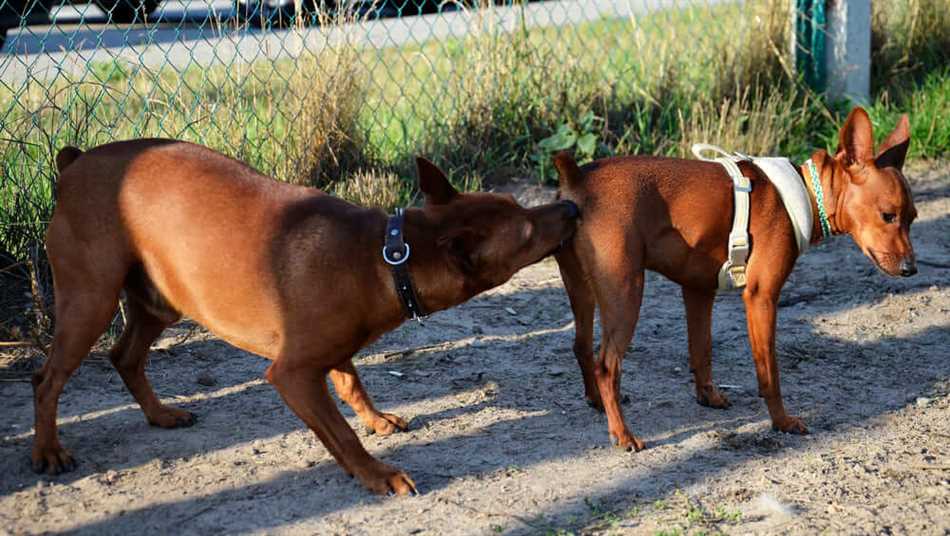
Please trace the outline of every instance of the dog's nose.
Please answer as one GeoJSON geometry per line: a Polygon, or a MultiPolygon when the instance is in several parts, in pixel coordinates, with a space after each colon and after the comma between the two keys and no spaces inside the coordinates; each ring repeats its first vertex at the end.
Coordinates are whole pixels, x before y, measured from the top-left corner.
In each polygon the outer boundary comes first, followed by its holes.
{"type": "Polygon", "coordinates": [[[906,258],[901,261],[900,266],[900,275],[904,277],[912,276],[918,272],[916,264],[915,259],[911,258],[906,258]]]}
{"type": "Polygon", "coordinates": [[[569,200],[562,200],[558,202],[567,209],[567,214],[569,219],[575,219],[579,217],[580,213],[578,206],[573,202],[569,200]]]}

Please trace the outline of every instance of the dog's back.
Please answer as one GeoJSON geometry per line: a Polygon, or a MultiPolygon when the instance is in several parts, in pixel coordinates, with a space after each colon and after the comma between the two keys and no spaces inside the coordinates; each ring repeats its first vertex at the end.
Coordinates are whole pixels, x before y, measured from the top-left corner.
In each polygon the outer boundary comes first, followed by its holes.
{"type": "Polygon", "coordinates": [[[56,160],[63,170],[57,185],[57,205],[47,233],[47,248],[57,285],[73,285],[62,278],[102,278],[89,284],[108,296],[115,293],[132,277],[142,299],[149,302],[155,314],[161,315],[167,307],[201,321],[214,317],[207,327],[241,347],[264,354],[276,341],[247,339],[248,323],[259,321],[231,305],[240,302],[261,313],[277,309],[280,300],[273,281],[263,275],[272,272],[282,252],[275,251],[274,237],[298,236],[289,229],[294,223],[283,215],[297,213],[291,208],[302,204],[325,216],[324,232],[307,236],[307,243],[334,252],[333,246],[324,244],[329,228],[340,223],[329,216],[346,210],[342,201],[312,190],[268,179],[242,163],[198,145],[170,140],[149,139],[110,143],[83,153],[71,148],[61,151],[56,160]],[[257,285],[237,284],[241,281],[257,281],[257,285]]]}
{"type": "MultiPolygon", "coordinates": [[[[667,275],[675,280],[700,278],[715,287],[715,275],[725,256],[728,235],[731,227],[733,204],[732,182],[719,163],[653,156],[628,156],[603,159],[578,167],[570,155],[562,154],[554,158],[560,177],[559,191],[562,198],[572,200],[580,207],[583,220],[574,241],[590,240],[594,232],[600,237],[598,241],[616,244],[633,240],[643,251],[643,264],[647,268],[667,275]]],[[[755,181],[756,211],[773,212],[782,205],[773,186],[766,179],[762,181],[756,168],[743,166],[743,171],[755,181]]],[[[753,226],[763,222],[761,218],[754,217],[753,226]]]]}

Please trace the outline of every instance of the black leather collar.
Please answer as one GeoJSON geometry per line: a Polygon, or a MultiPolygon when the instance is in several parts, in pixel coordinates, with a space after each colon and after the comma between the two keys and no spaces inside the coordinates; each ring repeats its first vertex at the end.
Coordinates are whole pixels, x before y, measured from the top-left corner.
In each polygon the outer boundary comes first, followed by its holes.
{"type": "Polygon", "coordinates": [[[411,253],[410,245],[406,243],[403,235],[404,209],[397,208],[394,215],[390,216],[388,220],[384,240],[384,246],[382,252],[383,259],[390,267],[397,293],[403,306],[404,311],[407,317],[421,322],[425,318],[426,314],[417,298],[407,264],[411,253]]]}

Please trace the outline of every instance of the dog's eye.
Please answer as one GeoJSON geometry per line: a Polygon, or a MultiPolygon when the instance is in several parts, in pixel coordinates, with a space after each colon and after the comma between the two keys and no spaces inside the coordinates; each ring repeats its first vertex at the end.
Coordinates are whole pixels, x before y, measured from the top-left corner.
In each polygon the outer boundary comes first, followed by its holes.
{"type": "Polygon", "coordinates": [[[884,222],[889,224],[894,222],[896,219],[896,213],[885,212],[881,214],[882,218],[884,222]]]}

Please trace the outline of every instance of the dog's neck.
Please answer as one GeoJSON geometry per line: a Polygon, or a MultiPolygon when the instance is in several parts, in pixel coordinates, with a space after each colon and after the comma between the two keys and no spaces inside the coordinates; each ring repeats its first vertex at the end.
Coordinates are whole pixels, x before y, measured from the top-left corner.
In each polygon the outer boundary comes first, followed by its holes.
{"type": "MultiPolygon", "coordinates": [[[[439,222],[433,220],[420,209],[411,208],[406,210],[403,231],[406,243],[410,245],[411,251],[408,267],[421,308],[428,314],[454,306],[469,298],[465,291],[463,278],[460,274],[456,274],[444,249],[438,247],[437,243],[441,226],[439,222]]],[[[402,319],[406,318],[403,306],[398,295],[393,290],[388,298],[392,305],[390,309],[402,319]]],[[[385,263],[380,255],[379,262],[381,270],[380,276],[391,280],[390,266],[385,263]]]]}
{"type": "MultiPolygon", "coordinates": [[[[815,167],[818,171],[818,177],[823,193],[823,205],[830,227],[832,235],[841,234],[847,232],[840,216],[843,214],[842,205],[847,182],[843,175],[844,171],[838,163],[823,150],[818,150],[809,158],[815,163],[815,167]]],[[[810,242],[813,246],[827,237],[822,231],[816,193],[812,186],[810,174],[806,163],[798,168],[810,197],[813,216],[813,226],[810,242]]]]}

